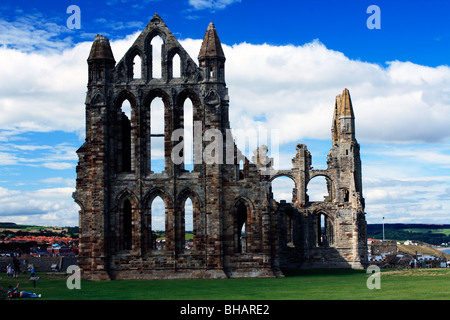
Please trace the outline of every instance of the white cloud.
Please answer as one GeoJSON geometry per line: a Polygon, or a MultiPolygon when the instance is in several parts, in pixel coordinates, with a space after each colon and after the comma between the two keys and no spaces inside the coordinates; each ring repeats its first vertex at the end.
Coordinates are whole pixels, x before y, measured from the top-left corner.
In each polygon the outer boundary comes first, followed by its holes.
{"type": "MultiPolygon", "coordinates": [[[[389,217],[390,222],[402,222],[404,218],[409,217],[409,223],[430,223],[435,222],[448,223],[450,208],[450,198],[446,197],[444,193],[449,181],[445,173],[441,176],[414,176],[409,177],[395,178],[387,172],[383,173],[381,169],[378,175],[371,174],[363,175],[363,181],[364,195],[366,202],[366,211],[368,214],[368,220],[373,223],[382,216],[389,217]],[[413,220],[411,214],[415,215],[413,220]]],[[[416,175],[425,173],[416,167],[416,175]]]]}
{"type": "Polygon", "coordinates": [[[355,111],[358,140],[377,142],[434,142],[447,140],[450,136],[450,132],[447,128],[450,118],[450,94],[448,90],[450,79],[450,67],[439,67],[439,73],[433,68],[426,68],[408,63],[393,62],[385,69],[373,64],[348,59],[341,53],[328,50],[320,43],[315,42],[299,47],[288,46],[280,47],[265,45],[258,46],[245,44],[224,48],[227,58],[227,79],[229,84],[231,101],[231,118],[235,126],[241,127],[250,125],[239,120],[264,116],[270,128],[279,128],[281,143],[298,141],[304,138],[317,138],[326,139],[330,137],[330,128],[335,96],[345,88],[350,90],[355,111]]]}
{"type": "Polygon", "coordinates": [[[73,188],[75,187],[75,180],[61,177],[54,177],[52,178],[47,178],[40,181],[41,182],[47,184],[59,184],[69,186],[73,188]]]}
{"type": "Polygon", "coordinates": [[[43,163],[42,165],[47,168],[57,170],[62,170],[74,168],[74,164],[73,163],[59,162],[45,162],[47,163],[43,163]]]}
{"type": "Polygon", "coordinates": [[[210,9],[213,11],[217,9],[223,9],[229,5],[233,4],[234,3],[239,3],[242,1],[240,0],[189,0],[189,5],[190,5],[195,9],[199,10],[206,9],[210,9]]]}
{"type": "Polygon", "coordinates": [[[39,167],[43,167],[60,170],[73,168],[78,160],[75,150],[79,147],[71,146],[66,143],[62,143],[54,145],[15,144],[7,144],[0,144],[0,166],[11,165],[21,165],[39,167]]]}
{"type": "Polygon", "coordinates": [[[73,201],[71,197],[74,188],[59,188],[41,189],[33,191],[27,191],[23,192],[18,190],[11,190],[6,188],[0,187],[0,220],[14,222],[40,225],[44,224],[60,226],[74,225],[78,220],[78,207],[73,201]]]}
{"type": "Polygon", "coordinates": [[[380,223],[379,219],[383,216],[389,217],[390,222],[431,223],[435,222],[444,223],[449,223],[450,199],[444,192],[450,187],[450,173],[448,164],[445,160],[449,151],[447,146],[421,144],[417,145],[374,145],[363,150],[363,191],[366,202],[366,211],[368,215],[368,221],[380,223]]]}
{"type": "Polygon", "coordinates": [[[78,131],[84,126],[84,108],[85,84],[82,85],[87,76],[86,59],[89,48],[88,43],[83,43],[60,54],[45,55],[34,53],[26,53],[4,48],[0,49],[0,76],[1,80],[0,93],[0,111],[2,115],[0,122],[0,129],[18,133],[30,131],[35,132],[45,132],[57,130],[66,131],[78,131]]]}
{"type": "Polygon", "coordinates": [[[42,13],[36,13],[32,14],[24,14],[20,16],[14,21],[7,21],[0,17],[0,45],[4,47],[21,50],[27,52],[31,52],[35,50],[39,50],[47,52],[58,52],[71,46],[70,31],[65,25],[51,21],[48,17],[43,17],[42,13]],[[60,40],[63,35],[67,35],[63,42],[60,40]]]}
{"type": "Polygon", "coordinates": [[[0,152],[0,165],[13,165],[17,164],[19,160],[15,155],[8,153],[4,152],[0,152]]]}

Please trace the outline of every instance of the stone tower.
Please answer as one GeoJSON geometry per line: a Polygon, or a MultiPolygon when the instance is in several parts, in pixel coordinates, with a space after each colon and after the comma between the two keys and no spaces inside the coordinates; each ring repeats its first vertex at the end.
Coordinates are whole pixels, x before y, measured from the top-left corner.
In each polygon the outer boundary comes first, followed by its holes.
{"type": "Polygon", "coordinates": [[[349,92],[347,88],[342,93],[336,97],[331,131],[332,135],[332,147],[328,154],[327,161],[327,169],[323,170],[312,169],[312,156],[304,144],[297,144],[297,154],[292,160],[293,168],[289,170],[281,170],[272,175],[270,180],[283,175],[289,177],[295,182],[294,197],[295,201],[291,204],[278,204],[279,231],[281,265],[285,267],[319,268],[332,267],[340,268],[344,267],[361,268],[366,266],[367,260],[367,230],[364,209],[364,199],[362,193],[361,165],[359,145],[355,137],[355,117],[349,92]],[[320,176],[325,177],[327,185],[328,194],[323,201],[310,201],[307,191],[309,182],[314,178],[320,176]]]}
{"type": "Polygon", "coordinates": [[[77,181],[74,199],[79,205],[80,248],[79,265],[85,278],[97,280],[116,279],[213,278],[238,277],[270,277],[282,275],[281,269],[285,267],[361,267],[364,258],[365,222],[361,183],[361,168],[358,145],[354,137],[354,116],[348,91],[337,97],[333,125],[333,146],[328,157],[328,170],[311,170],[311,157],[305,145],[298,144],[292,170],[273,171],[266,146],[260,146],[251,162],[237,148],[230,130],[228,89],[225,80],[225,55],[214,24],[208,26],[199,52],[198,66],[176,39],[161,18],[156,14],[120,61],[116,62],[107,37],[96,35],[88,60],[89,79],[86,100],[86,142],[78,149],[77,181]],[[271,191],[271,180],[284,174],[295,181],[295,201],[291,204],[275,203],[271,191]],[[306,194],[308,182],[316,175],[327,176],[330,193],[325,202],[311,203],[306,194]],[[186,241],[186,231],[192,231],[193,241],[186,241]],[[162,44],[159,52],[155,42],[159,38],[162,44]],[[320,217],[325,217],[325,227],[321,228],[320,217]],[[192,109],[189,113],[185,102],[190,102],[192,109]],[[192,148],[191,164],[188,148],[192,148]],[[155,207],[158,199],[162,208],[155,207]]]}

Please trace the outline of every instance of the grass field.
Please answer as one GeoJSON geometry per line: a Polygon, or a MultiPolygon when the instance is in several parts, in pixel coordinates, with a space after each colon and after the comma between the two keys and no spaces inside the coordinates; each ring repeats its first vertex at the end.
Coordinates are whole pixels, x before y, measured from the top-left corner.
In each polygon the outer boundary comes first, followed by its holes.
{"type": "Polygon", "coordinates": [[[121,280],[101,282],[96,282],[81,280],[81,289],[68,289],[66,283],[68,277],[61,275],[36,274],[40,277],[35,289],[29,279],[29,275],[21,275],[18,280],[7,277],[5,273],[1,273],[0,286],[7,290],[9,284],[15,285],[19,281],[21,290],[43,294],[41,298],[37,298],[33,300],[450,300],[450,269],[446,269],[430,269],[382,270],[380,280],[381,288],[369,290],[367,286],[367,281],[372,274],[362,270],[309,270],[292,272],[283,278],[267,278],[175,280],[121,280]]]}
{"type": "MultiPolygon", "coordinates": [[[[441,228],[443,229],[431,229],[426,232],[431,233],[435,233],[433,234],[441,233],[447,235],[445,236],[449,236],[450,234],[450,229],[446,228],[441,228]]],[[[406,228],[408,229],[404,229],[404,231],[408,231],[414,233],[424,233],[424,230],[420,228],[406,228]]]]}

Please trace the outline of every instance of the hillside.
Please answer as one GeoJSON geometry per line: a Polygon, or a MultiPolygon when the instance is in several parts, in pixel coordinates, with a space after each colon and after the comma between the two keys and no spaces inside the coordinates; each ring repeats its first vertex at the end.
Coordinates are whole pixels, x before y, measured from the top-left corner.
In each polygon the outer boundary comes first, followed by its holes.
{"type": "MultiPolygon", "coordinates": [[[[450,224],[384,224],[384,230],[385,240],[389,240],[404,241],[408,240],[436,245],[440,245],[447,242],[450,246],[450,224]]],[[[368,238],[383,239],[383,224],[367,224],[367,234],[368,238]]]]}
{"type": "Polygon", "coordinates": [[[413,256],[417,254],[428,255],[438,257],[443,256],[447,258],[448,259],[450,259],[450,254],[447,254],[439,250],[432,247],[426,246],[421,246],[401,245],[397,245],[398,251],[400,251],[413,255],[413,256]]]}
{"type": "Polygon", "coordinates": [[[10,222],[0,222],[0,237],[6,237],[14,235],[17,236],[17,235],[26,236],[28,235],[33,236],[70,236],[74,238],[78,237],[79,229],[78,227],[63,227],[45,226],[27,225],[23,225],[10,222]]]}

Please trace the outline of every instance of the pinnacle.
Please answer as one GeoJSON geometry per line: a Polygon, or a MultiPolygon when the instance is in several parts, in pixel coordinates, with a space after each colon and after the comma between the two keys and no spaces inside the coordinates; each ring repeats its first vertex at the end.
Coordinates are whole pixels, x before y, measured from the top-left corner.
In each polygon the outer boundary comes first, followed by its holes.
{"type": "Polygon", "coordinates": [[[147,26],[158,26],[165,25],[164,21],[163,20],[158,14],[159,13],[155,13],[150,21],[147,26]]]}
{"type": "Polygon", "coordinates": [[[336,96],[336,107],[335,112],[337,117],[344,116],[348,116],[352,117],[354,116],[352,104],[349,91],[346,87],[341,94],[336,96]]]}
{"type": "Polygon", "coordinates": [[[219,37],[216,30],[213,22],[210,22],[207,29],[204,37],[199,55],[199,57],[216,57],[225,58],[219,37]]]}
{"type": "Polygon", "coordinates": [[[93,43],[88,60],[99,59],[106,59],[113,60],[114,62],[114,58],[108,38],[100,34],[97,34],[93,43]]]}
{"type": "Polygon", "coordinates": [[[353,111],[352,104],[349,91],[347,88],[345,88],[341,96],[341,110],[340,114],[343,116],[353,116],[353,111]]]}

